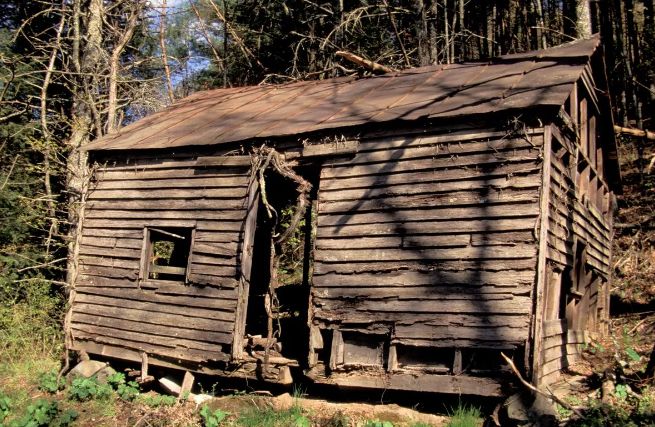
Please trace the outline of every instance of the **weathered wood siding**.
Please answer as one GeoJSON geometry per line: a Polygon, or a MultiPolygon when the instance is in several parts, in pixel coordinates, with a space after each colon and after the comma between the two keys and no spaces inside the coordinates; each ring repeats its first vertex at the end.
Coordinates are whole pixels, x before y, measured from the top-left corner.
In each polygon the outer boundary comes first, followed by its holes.
{"type": "Polygon", "coordinates": [[[589,91],[580,86],[574,89],[567,104],[568,112],[561,111],[565,123],[571,123],[575,126],[551,125],[552,147],[549,165],[550,170],[548,218],[548,242],[546,256],[548,267],[545,277],[543,315],[543,339],[537,365],[538,382],[550,383],[558,379],[560,370],[567,367],[579,357],[580,347],[585,341],[585,331],[606,333],[609,307],[609,284],[611,273],[611,248],[612,230],[611,191],[606,181],[605,165],[607,153],[607,144],[601,134],[598,118],[600,114],[589,91]]]}
{"type": "MultiPolygon", "coordinates": [[[[194,158],[160,160],[139,157],[126,161],[111,162],[97,170],[86,202],[79,259],[79,275],[76,281],[71,327],[76,346],[84,348],[84,342],[93,342],[188,362],[202,362],[208,360],[226,360],[230,354],[237,302],[239,249],[246,209],[249,175],[249,167],[199,167],[194,158]],[[193,227],[195,231],[189,262],[189,284],[178,281],[139,280],[145,226],[158,227],[193,227]]],[[[97,350],[98,345],[88,344],[97,350]]]]}
{"type": "Polygon", "coordinates": [[[528,339],[537,250],[534,232],[539,212],[542,130],[516,135],[479,128],[438,135],[397,136],[361,140],[358,155],[351,160],[326,165],[321,173],[312,298],[313,322],[323,328],[338,327],[391,335],[392,344],[416,346],[471,348],[513,348],[528,339]]]}

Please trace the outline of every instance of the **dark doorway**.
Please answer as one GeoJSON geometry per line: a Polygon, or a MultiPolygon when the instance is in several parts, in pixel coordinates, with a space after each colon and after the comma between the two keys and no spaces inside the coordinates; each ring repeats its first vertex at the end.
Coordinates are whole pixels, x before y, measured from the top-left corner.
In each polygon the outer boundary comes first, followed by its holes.
{"type": "Polygon", "coordinates": [[[269,350],[304,364],[307,355],[309,332],[307,324],[309,293],[310,288],[309,284],[312,253],[312,237],[315,214],[314,209],[320,168],[299,168],[294,171],[311,183],[310,202],[296,231],[282,244],[272,242],[289,227],[291,218],[295,210],[298,196],[297,183],[272,170],[265,172],[266,196],[268,203],[274,210],[271,218],[263,201],[259,203],[253,253],[253,260],[247,310],[245,331],[251,346],[250,351],[264,350],[258,343],[265,342],[271,325],[276,344],[269,350]],[[281,258],[277,270],[277,284],[269,294],[272,269],[272,244],[281,258]],[[268,314],[267,305],[274,317],[271,321],[268,314]]]}

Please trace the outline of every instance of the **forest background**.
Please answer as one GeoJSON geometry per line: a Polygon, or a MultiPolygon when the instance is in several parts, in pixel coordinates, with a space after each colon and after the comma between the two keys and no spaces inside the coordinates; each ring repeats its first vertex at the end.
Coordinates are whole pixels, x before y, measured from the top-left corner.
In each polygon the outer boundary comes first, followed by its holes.
{"type": "MultiPolygon", "coordinates": [[[[209,88],[278,83],[368,73],[335,54],[339,51],[350,52],[394,69],[472,60],[552,46],[599,32],[603,40],[615,123],[626,128],[652,129],[655,104],[655,19],[652,0],[520,0],[167,0],[53,0],[0,0],[0,359],[4,362],[45,354],[60,355],[63,350],[62,326],[69,280],[66,275],[66,263],[75,252],[75,231],[86,167],[80,148],[90,141],[160,109],[193,92],[209,88]]],[[[625,195],[620,196],[614,257],[614,293],[618,308],[651,311],[655,300],[655,214],[653,141],[644,133],[620,138],[625,195]]]]}

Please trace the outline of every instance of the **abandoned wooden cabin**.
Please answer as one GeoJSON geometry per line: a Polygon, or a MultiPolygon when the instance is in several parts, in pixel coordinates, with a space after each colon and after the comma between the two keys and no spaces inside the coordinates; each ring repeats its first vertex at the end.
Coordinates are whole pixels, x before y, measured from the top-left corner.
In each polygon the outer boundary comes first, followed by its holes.
{"type": "Polygon", "coordinates": [[[577,355],[587,333],[607,331],[613,194],[620,190],[620,177],[600,41],[596,37],[540,51],[505,56],[485,62],[431,66],[372,77],[351,77],[266,86],[221,89],[197,93],[88,146],[92,173],[85,199],[71,310],[66,324],[72,349],[102,356],[197,372],[259,379],[287,384],[303,376],[316,382],[344,386],[487,395],[503,394],[514,379],[500,353],[507,354],[533,383],[551,382],[577,355]]]}

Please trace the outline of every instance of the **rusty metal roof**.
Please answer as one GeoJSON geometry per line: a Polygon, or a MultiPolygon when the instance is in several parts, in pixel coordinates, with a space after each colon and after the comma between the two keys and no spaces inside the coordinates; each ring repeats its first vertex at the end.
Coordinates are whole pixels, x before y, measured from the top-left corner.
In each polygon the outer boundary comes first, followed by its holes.
{"type": "Polygon", "coordinates": [[[398,120],[409,121],[426,118],[439,118],[482,114],[530,107],[562,105],[600,42],[598,36],[543,50],[504,56],[485,62],[442,65],[418,68],[367,78],[345,77],[326,80],[296,82],[282,85],[265,85],[198,92],[173,104],[167,108],[87,145],[88,150],[112,150],[155,149],[218,144],[261,138],[295,135],[316,131],[398,120]]]}

